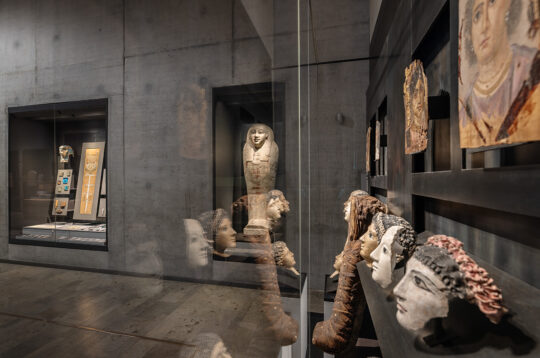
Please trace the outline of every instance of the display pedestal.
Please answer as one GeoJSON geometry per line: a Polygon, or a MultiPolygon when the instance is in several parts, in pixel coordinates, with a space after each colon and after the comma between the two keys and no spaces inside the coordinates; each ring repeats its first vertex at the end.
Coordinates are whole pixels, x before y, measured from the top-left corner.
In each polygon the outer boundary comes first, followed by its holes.
{"type": "MultiPolygon", "coordinates": [[[[324,320],[328,320],[331,316],[335,297],[338,285],[339,275],[331,279],[328,274],[325,277],[324,301],[323,309],[324,311],[324,320]]],[[[330,358],[334,356],[324,352],[323,355],[324,358],[330,358]]]]}
{"type": "Polygon", "coordinates": [[[16,236],[16,240],[21,240],[37,242],[49,242],[73,244],[80,244],[96,246],[106,246],[106,224],[78,224],[62,222],[51,223],[29,226],[24,227],[21,235],[16,236]]]}
{"type": "Polygon", "coordinates": [[[284,311],[297,321],[299,325],[299,335],[297,341],[291,345],[282,347],[280,353],[279,357],[284,358],[302,358],[306,357],[308,341],[308,316],[307,307],[308,303],[307,294],[307,284],[306,275],[302,273],[301,290],[299,297],[290,296],[285,293],[282,293],[282,303],[284,311]]]}

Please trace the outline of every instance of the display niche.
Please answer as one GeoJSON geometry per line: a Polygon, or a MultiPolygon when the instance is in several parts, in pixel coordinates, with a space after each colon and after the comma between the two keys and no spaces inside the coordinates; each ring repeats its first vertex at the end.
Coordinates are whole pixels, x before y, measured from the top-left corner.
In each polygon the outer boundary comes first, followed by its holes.
{"type": "Polygon", "coordinates": [[[13,244],[71,247],[86,249],[106,250],[107,246],[106,174],[107,100],[91,100],[9,108],[9,242],[13,244]]]}

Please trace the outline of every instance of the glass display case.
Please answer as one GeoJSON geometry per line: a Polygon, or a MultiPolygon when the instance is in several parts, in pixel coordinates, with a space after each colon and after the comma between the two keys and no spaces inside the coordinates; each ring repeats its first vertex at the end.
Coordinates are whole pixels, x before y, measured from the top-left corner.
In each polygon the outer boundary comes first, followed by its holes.
{"type": "Polygon", "coordinates": [[[83,246],[91,248],[106,249],[107,243],[106,143],[107,135],[107,100],[90,100],[92,101],[71,102],[9,108],[9,192],[10,242],[34,245],[83,246]]]}
{"type": "Polygon", "coordinates": [[[539,268],[540,244],[535,229],[540,226],[540,97],[540,0],[325,1],[307,0],[190,0],[133,1],[105,0],[4,1],[0,7],[0,108],[0,163],[6,170],[0,172],[0,226],[0,283],[0,357],[54,357],[301,358],[358,357],[483,357],[540,356],[539,268]],[[485,66],[492,54],[497,63],[485,66]]]}

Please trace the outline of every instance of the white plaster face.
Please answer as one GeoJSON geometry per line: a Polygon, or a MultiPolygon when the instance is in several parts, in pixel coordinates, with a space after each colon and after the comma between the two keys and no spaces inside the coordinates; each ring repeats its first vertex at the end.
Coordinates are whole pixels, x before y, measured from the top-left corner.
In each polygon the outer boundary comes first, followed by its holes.
{"type": "Polygon", "coordinates": [[[372,277],[381,287],[386,288],[392,283],[393,271],[397,262],[397,255],[401,253],[402,249],[398,242],[397,237],[403,228],[399,226],[391,226],[385,233],[382,238],[380,243],[374,251],[370,255],[373,261],[372,266],[372,277]]]}
{"type": "Polygon", "coordinates": [[[264,144],[268,137],[268,133],[266,131],[263,127],[253,126],[250,130],[249,136],[253,144],[257,149],[261,148],[264,144]]]}
{"type": "Polygon", "coordinates": [[[444,284],[438,276],[429,268],[413,257],[407,263],[405,276],[402,278],[393,291],[397,301],[397,311],[396,316],[399,323],[408,330],[416,331],[422,329],[429,320],[439,317],[446,317],[448,314],[448,299],[445,292],[446,288],[444,284]]]}
{"type": "Polygon", "coordinates": [[[192,267],[202,267],[208,265],[208,255],[209,245],[204,235],[203,229],[199,221],[194,219],[184,219],[184,222],[186,234],[186,242],[187,248],[188,264],[192,267]]]}

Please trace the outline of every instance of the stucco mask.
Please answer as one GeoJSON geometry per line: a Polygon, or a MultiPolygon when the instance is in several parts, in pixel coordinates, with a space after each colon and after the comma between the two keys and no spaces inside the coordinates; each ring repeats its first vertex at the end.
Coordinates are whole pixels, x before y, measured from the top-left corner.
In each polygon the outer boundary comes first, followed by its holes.
{"type": "Polygon", "coordinates": [[[369,255],[373,261],[372,266],[372,277],[381,287],[386,288],[393,282],[393,272],[396,265],[403,250],[397,239],[403,228],[399,226],[393,226],[386,231],[386,232],[383,236],[380,243],[374,251],[369,255]]]}
{"type": "Polygon", "coordinates": [[[396,286],[393,291],[397,301],[397,310],[396,317],[399,323],[408,330],[415,331],[422,329],[428,321],[434,318],[443,317],[447,317],[449,307],[448,302],[448,298],[445,291],[446,287],[439,277],[428,267],[414,257],[407,262],[405,275],[396,286]]]}

